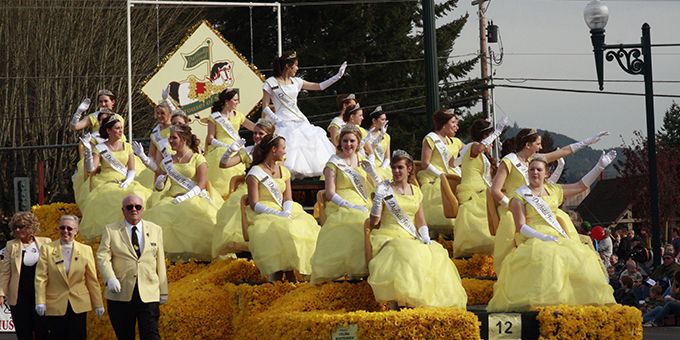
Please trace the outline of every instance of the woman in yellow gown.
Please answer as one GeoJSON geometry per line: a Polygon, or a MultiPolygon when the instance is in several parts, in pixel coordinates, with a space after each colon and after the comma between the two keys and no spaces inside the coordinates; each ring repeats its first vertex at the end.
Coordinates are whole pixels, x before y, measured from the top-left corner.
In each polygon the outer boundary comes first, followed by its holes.
{"type": "Polygon", "coordinates": [[[390,307],[394,309],[398,306],[419,307],[466,307],[467,296],[456,268],[448,256],[448,252],[439,243],[431,241],[425,220],[422,203],[423,196],[417,185],[408,183],[413,171],[413,159],[403,150],[396,150],[390,160],[394,179],[390,182],[385,181],[378,186],[370,215],[370,242],[366,250],[367,255],[372,257],[369,262],[369,276],[368,281],[378,302],[390,301],[390,307]]]}
{"type": "Polygon", "coordinates": [[[232,177],[238,175],[243,175],[245,172],[245,167],[241,164],[227,168],[222,168],[219,166],[220,160],[227,149],[235,143],[241,143],[241,139],[239,135],[239,131],[242,126],[253,132],[256,125],[251,121],[242,113],[235,110],[239,102],[239,94],[237,89],[226,89],[219,94],[217,101],[213,104],[212,113],[208,118],[208,130],[206,138],[207,151],[205,155],[208,165],[208,177],[213,187],[218,193],[224,197],[229,194],[229,185],[232,177]]]}
{"type": "Polygon", "coordinates": [[[359,278],[367,276],[368,272],[363,251],[364,247],[363,223],[369,217],[368,210],[371,191],[368,184],[366,172],[361,167],[362,158],[357,152],[360,142],[361,136],[357,127],[352,124],[347,124],[342,128],[339,137],[338,153],[329,160],[324,170],[325,182],[325,197],[329,201],[325,206],[325,214],[327,218],[321,229],[311,261],[312,267],[311,284],[318,284],[340,278],[346,275],[350,278],[359,278]]]}
{"type": "Polygon", "coordinates": [[[371,125],[366,138],[366,142],[371,145],[375,158],[374,163],[377,174],[383,179],[391,180],[392,178],[390,163],[391,148],[390,150],[391,137],[387,132],[387,125],[388,121],[386,115],[381,106],[378,106],[370,113],[371,125]]]}
{"type": "Polygon", "coordinates": [[[253,164],[246,177],[250,209],[254,212],[254,216],[244,234],[244,239],[249,242],[249,249],[258,268],[263,275],[269,276],[270,281],[280,280],[285,276],[290,281],[295,281],[294,270],[305,276],[311,274],[311,259],[320,229],[315,219],[303,210],[302,206],[292,200],[292,191],[290,182],[291,172],[282,165],[286,151],[286,143],[284,138],[274,134],[265,136],[253,151],[253,164]]]}
{"type": "MultiPolygon", "coordinates": [[[[228,197],[222,205],[217,214],[217,221],[213,230],[212,245],[212,255],[214,259],[221,256],[231,256],[233,253],[248,252],[248,243],[244,240],[242,227],[240,203],[242,196],[247,194],[247,186],[244,181],[228,197]]],[[[241,164],[248,168],[252,162],[252,152],[255,146],[249,146],[240,150],[234,155],[227,151],[224,155],[220,163],[220,167],[227,168],[241,164]]],[[[275,127],[271,121],[261,119],[256,123],[253,138],[255,145],[259,144],[264,136],[274,133],[275,127]]],[[[252,220],[253,215],[249,213],[248,220],[252,220]]],[[[246,210],[247,214],[252,211],[246,210]]]]}
{"type": "Polygon", "coordinates": [[[159,175],[155,185],[157,190],[162,190],[169,178],[171,186],[159,202],[145,213],[145,219],[155,223],[163,228],[164,248],[168,258],[176,260],[186,260],[190,259],[211,260],[211,243],[212,229],[216,221],[217,208],[223,203],[221,196],[208,193],[208,166],[204,157],[199,152],[200,141],[192,132],[190,127],[185,125],[171,126],[171,132],[168,141],[175,153],[162,161],[160,167],[167,175],[159,175]]]}
{"type": "Polygon", "coordinates": [[[93,190],[88,194],[86,202],[79,206],[83,216],[80,226],[81,234],[87,239],[92,239],[99,236],[106,225],[123,219],[122,210],[110,208],[112,204],[117,204],[130,194],[135,194],[146,201],[151,194],[151,190],[145,187],[135,180],[136,170],[136,164],[131,145],[122,141],[123,133],[123,124],[113,115],[100,128],[100,136],[107,140],[92,147],[90,141],[84,140],[85,149],[86,159],[91,157],[92,162],[86,162],[85,167],[91,174],[100,171],[92,176],[92,182],[93,190]]]}
{"type": "Polygon", "coordinates": [[[433,114],[433,123],[434,131],[429,133],[422,141],[421,157],[423,170],[417,173],[418,179],[423,195],[423,202],[425,217],[431,227],[433,235],[443,234],[448,236],[452,235],[455,222],[455,219],[449,219],[444,216],[440,180],[440,174],[461,174],[459,168],[454,168],[453,163],[463,146],[462,141],[454,136],[458,130],[458,119],[452,110],[441,110],[433,114]]]}
{"type": "Polygon", "coordinates": [[[553,184],[546,181],[547,163],[543,158],[535,158],[530,161],[528,169],[529,185],[523,185],[513,193],[510,208],[514,217],[515,225],[514,239],[517,245],[506,257],[499,271],[498,280],[494,286],[494,294],[487,307],[488,312],[528,311],[541,306],[562,304],[571,305],[595,305],[614,304],[613,289],[608,283],[607,275],[596,252],[581,242],[571,221],[556,214],[565,197],[572,196],[584,191],[593,183],[616,156],[616,151],[610,151],[607,155],[603,154],[596,166],[577,183],[564,185],[553,184]]]}
{"type": "Polygon", "coordinates": [[[357,104],[356,98],[354,94],[343,94],[337,96],[336,99],[338,103],[338,115],[332,119],[327,128],[329,134],[329,138],[333,145],[337,146],[339,142],[339,135],[340,131],[345,124],[343,117],[345,111],[348,107],[353,106],[357,104]]]}
{"type": "Polygon", "coordinates": [[[601,132],[594,136],[579,142],[574,143],[546,154],[538,154],[542,147],[541,137],[536,129],[525,128],[520,130],[512,140],[504,142],[514,145],[515,152],[504,156],[492,181],[491,192],[495,200],[499,203],[498,214],[500,219],[494,240],[494,270],[498,273],[505,257],[515,246],[513,241],[515,232],[513,216],[508,209],[509,198],[505,194],[511,195],[522,185],[528,184],[528,162],[538,155],[549,163],[574,153],[584,147],[595,143],[608,134],[607,132],[601,132]]]}

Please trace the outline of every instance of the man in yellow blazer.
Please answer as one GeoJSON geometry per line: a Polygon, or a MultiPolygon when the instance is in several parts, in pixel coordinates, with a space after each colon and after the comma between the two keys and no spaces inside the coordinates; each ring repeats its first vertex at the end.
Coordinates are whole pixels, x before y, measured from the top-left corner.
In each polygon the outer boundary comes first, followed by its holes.
{"type": "Polygon", "coordinates": [[[144,205],[143,200],[134,194],[123,199],[123,214],[126,220],[108,225],[104,229],[97,255],[99,267],[107,286],[106,295],[111,323],[118,339],[135,339],[135,325],[139,321],[140,339],[160,339],[158,324],[160,313],[159,305],[167,302],[168,292],[162,230],[158,225],[142,220],[144,205]]]}
{"type": "Polygon", "coordinates": [[[78,232],[79,217],[69,215],[63,215],[60,220],[60,239],[44,245],[40,248],[40,255],[35,274],[35,289],[36,311],[38,315],[45,315],[50,339],[86,339],[86,313],[94,308],[100,318],[104,311],[100,288],[97,278],[95,262],[91,247],[73,240],[78,232]]]}

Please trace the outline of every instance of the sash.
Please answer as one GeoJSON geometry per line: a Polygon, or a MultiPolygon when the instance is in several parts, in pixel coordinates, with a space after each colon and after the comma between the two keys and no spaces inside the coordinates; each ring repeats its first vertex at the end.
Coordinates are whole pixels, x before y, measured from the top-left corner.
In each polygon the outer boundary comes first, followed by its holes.
{"type": "Polygon", "coordinates": [[[162,154],[162,158],[165,159],[166,157],[170,157],[171,155],[168,148],[168,142],[167,138],[163,138],[160,133],[161,132],[161,128],[159,124],[158,124],[152,129],[151,134],[151,138],[152,140],[156,145],[158,149],[161,153],[162,154]]]}
{"type": "Polygon", "coordinates": [[[344,163],[337,155],[332,155],[328,162],[333,164],[344,173],[346,177],[350,179],[355,189],[359,194],[364,201],[364,202],[368,202],[366,191],[362,181],[361,175],[353,168],[344,163]]]}
{"type": "Polygon", "coordinates": [[[528,167],[521,162],[518,157],[515,153],[511,153],[507,155],[506,154],[505,158],[509,159],[513,165],[523,176],[525,180],[525,184],[529,184],[528,175],[528,167]]]}
{"type": "Polygon", "coordinates": [[[219,125],[231,138],[235,140],[235,141],[240,139],[240,137],[237,131],[235,131],[231,123],[227,121],[223,115],[219,112],[215,111],[217,112],[212,112],[211,116],[219,125]]]}
{"type": "Polygon", "coordinates": [[[392,215],[401,227],[408,233],[417,239],[421,239],[414,224],[409,218],[403,211],[399,205],[394,195],[393,189],[388,182],[383,182],[379,190],[384,194],[383,199],[388,210],[392,215]]]}
{"type": "Polygon", "coordinates": [[[371,132],[369,131],[366,138],[365,139],[370,142],[373,148],[376,160],[380,162],[384,161],[385,155],[385,151],[381,144],[384,138],[384,134],[380,131],[377,137],[373,137],[371,132]]]}
{"type": "Polygon", "coordinates": [[[183,175],[178,171],[174,169],[174,165],[172,157],[166,157],[162,161],[167,174],[172,180],[183,188],[188,191],[192,189],[197,184],[187,177],[183,175]]]}
{"type": "Polygon", "coordinates": [[[302,120],[307,121],[306,116],[301,112],[296,103],[296,98],[294,98],[284,91],[277,80],[273,77],[269,77],[266,81],[269,85],[273,93],[278,99],[282,106],[299,119],[302,120]]]}
{"type": "MultiPolygon", "coordinates": [[[[478,155],[482,160],[483,166],[483,170],[482,177],[487,186],[491,187],[492,180],[491,173],[491,164],[489,160],[484,153],[478,155]]],[[[467,143],[463,148],[460,154],[454,161],[455,170],[461,165],[463,161],[465,156],[470,149],[473,143],[467,143]]],[[[461,176],[462,178],[462,173],[461,176]]]]}
{"type": "MultiPolygon", "coordinates": [[[[439,135],[433,132],[429,132],[426,137],[430,137],[433,141],[435,147],[441,156],[445,167],[444,172],[448,174],[450,155],[445,143],[442,140],[439,135]]],[[[460,168],[457,172],[454,167],[453,172],[460,176],[460,168]]]]}
{"type": "Polygon", "coordinates": [[[100,157],[106,161],[114,170],[125,176],[126,176],[127,172],[127,167],[117,159],[113,155],[105,143],[101,143],[96,145],[97,150],[99,151],[100,157]]]}
{"type": "Polygon", "coordinates": [[[557,220],[554,214],[548,205],[541,197],[534,195],[530,188],[524,185],[515,191],[519,194],[530,204],[545,221],[549,223],[552,228],[554,229],[564,237],[569,238],[564,230],[557,220]]]}
{"type": "Polygon", "coordinates": [[[265,186],[275,200],[277,204],[281,207],[283,207],[283,197],[281,192],[273,179],[270,175],[266,173],[258,166],[253,166],[248,174],[253,176],[261,183],[265,186]]]}

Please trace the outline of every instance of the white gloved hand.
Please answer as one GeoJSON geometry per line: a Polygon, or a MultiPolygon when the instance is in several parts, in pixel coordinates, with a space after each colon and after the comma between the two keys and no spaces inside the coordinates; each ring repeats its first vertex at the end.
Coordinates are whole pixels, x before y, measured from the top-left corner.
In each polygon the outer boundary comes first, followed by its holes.
{"type": "Polygon", "coordinates": [[[275,125],[280,123],[281,121],[281,119],[267,106],[268,107],[264,107],[262,111],[263,113],[264,119],[268,120],[274,123],[275,125]]]}
{"type": "Polygon", "coordinates": [[[133,151],[136,156],[139,157],[142,162],[146,166],[154,172],[158,170],[158,167],[154,160],[149,158],[145,153],[143,146],[138,142],[133,140],[132,145],[133,151]]]}
{"type": "Polygon", "coordinates": [[[607,166],[611,164],[616,157],[616,151],[612,150],[605,154],[604,150],[597,164],[580,180],[589,188],[597,179],[607,166]]]}
{"type": "Polygon", "coordinates": [[[215,138],[213,138],[210,143],[212,145],[216,147],[228,147],[229,145],[223,142],[222,142],[215,138]]]}
{"type": "Polygon", "coordinates": [[[40,316],[44,316],[46,311],[46,305],[44,304],[36,304],[35,307],[36,313],[40,316]]]}
{"type": "Polygon", "coordinates": [[[170,86],[167,86],[166,88],[162,90],[161,96],[163,100],[165,100],[169,98],[169,96],[170,86]]]}
{"type": "Polygon", "coordinates": [[[125,189],[129,187],[129,186],[134,180],[136,172],[135,170],[128,170],[126,174],[126,177],[124,181],[120,184],[120,188],[125,189]]]}
{"type": "Polygon", "coordinates": [[[320,83],[319,84],[321,90],[324,90],[332,85],[342,78],[342,77],[345,73],[345,71],[347,67],[347,62],[345,61],[341,65],[337,74],[325,80],[320,83]]]}
{"type": "Polygon", "coordinates": [[[79,105],[76,110],[76,111],[73,115],[70,123],[71,127],[75,127],[76,125],[80,120],[84,112],[89,109],[91,102],[90,98],[85,98],[79,105]]]}
{"type": "MultiPolygon", "coordinates": [[[[383,193],[378,192],[378,190],[376,190],[375,196],[374,196],[371,209],[370,211],[370,215],[376,217],[380,217],[382,213],[383,207],[383,193]]],[[[375,187],[379,188],[379,185],[375,187]]]]}
{"type": "Polygon", "coordinates": [[[441,171],[435,166],[431,163],[427,166],[426,170],[438,177],[444,172],[441,171]]]}
{"type": "Polygon", "coordinates": [[[506,116],[504,116],[501,120],[496,122],[495,129],[502,132],[503,129],[508,126],[510,122],[508,117],[506,116]]]}
{"type": "Polygon", "coordinates": [[[386,156],[381,165],[381,168],[387,169],[390,168],[390,159],[387,157],[386,156]]]}
{"type": "Polygon", "coordinates": [[[381,134],[384,136],[387,132],[388,125],[389,121],[387,120],[386,119],[385,123],[381,129],[381,134]]]}
{"type": "Polygon", "coordinates": [[[99,307],[95,308],[95,313],[98,318],[101,318],[103,315],[105,311],[104,307],[99,307]]]}
{"type": "Polygon", "coordinates": [[[616,157],[618,153],[614,150],[612,150],[606,153],[603,151],[597,165],[603,169],[610,165],[616,157]]]}
{"type": "Polygon", "coordinates": [[[91,133],[87,133],[80,137],[79,138],[83,146],[86,149],[92,150],[92,146],[91,141],[92,141],[92,137],[91,133]]]}
{"type": "Polygon", "coordinates": [[[167,176],[163,174],[159,174],[161,175],[158,175],[155,181],[154,186],[158,191],[162,191],[164,189],[165,185],[165,181],[167,177],[167,176]]]}
{"type": "Polygon", "coordinates": [[[93,161],[93,157],[91,141],[91,134],[88,133],[83,136],[79,138],[83,146],[83,153],[84,165],[85,169],[89,172],[93,172],[95,170],[93,161]]]}
{"type": "Polygon", "coordinates": [[[254,207],[254,211],[258,213],[263,213],[275,215],[281,217],[288,217],[284,211],[279,211],[269,207],[265,205],[261,202],[257,202],[254,207]]]}
{"type": "Polygon", "coordinates": [[[420,237],[422,242],[425,244],[431,244],[432,242],[429,235],[429,229],[427,225],[425,225],[418,228],[418,233],[420,237]]]}
{"type": "Polygon", "coordinates": [[[287,217],[289,217],[291,215],[293,206],[293,202],[292,200],[288,200],[283,202],[283,211],[286,216],[287,217]]]}
{"type": "Polygon", "coordinates": [[[499,202],[503,207],[508,208],[510,200],[507,196],[504,195],[500,202],[499,202]]]}
{"type": "Polygon", "coordinates": [[[106,285],[108,290],[113,293],[120,293],[121,291],[121,285],[118,279],[114,277],[107,280],[106,285]]]}
{"type": "Polygon", "coordinates": [[[600,141],[602,137],[609,135],[608,131],[603,131],[591,137],[587,138],[582,141],[570,144],[571,149],[574,153],[583,148],[586,146],[591,145],[600,141]]]}
{"type": "Polygon", "coordinates": [[[162,305],[167,303],[168,299],[168,295],[166,294],[161,294],[159,299],[159,303],[162,305]]]}
{"type": "Polygon", "coordinates": [[[367,175],[371,178],[376,186],[380,183],[382,182],[382,178],[377,174],[374,168],[372,163],[367,160],[363,160],[359,163],[361,163],[362,168],[366,171],[367,175]]]}
{"type": "Polygon", "coordinates": [[[529,226],[525,224],[524,223],[520,229],[520,233],[525,236],[529,238],[535,238],[548,242],[555,242],[559,243],[559,241],[557,237],[551,235],[547,235],[537,231],[529,226]]]}
{"type": "Polygon", "coordinates": [[[201,189],[197,184],[193,188],[186,193],[173,198],[172,203],[174,204],[178,204],[200,194],[202,190],[201,189]]]}
{"type": "Polygon", "coordinates": [[[230,145],[229,146],[227,151],[231,153],[234,153],[238,151],[242,148],[243,148],[246,142],[246,140],[242,138],[239,139],[235,141],[230,145]]]}

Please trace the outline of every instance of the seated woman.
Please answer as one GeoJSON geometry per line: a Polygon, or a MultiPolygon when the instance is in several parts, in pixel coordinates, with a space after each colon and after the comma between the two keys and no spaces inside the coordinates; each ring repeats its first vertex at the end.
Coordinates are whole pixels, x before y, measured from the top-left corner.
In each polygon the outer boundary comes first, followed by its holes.
{"type": "Polygon", "coordinates": [[[470,130],[472,142],[465,146],[456,162],[461,164],[462,176],[461,182],[457,187],[456,195],[459,201],[459,210],[456,219],[453,248],[455,257],[471,256],[475,254],[493,255],[494,240],[488,228],[487,213],[486,190],[491,186],[492,176],[496,169],[496,163],[490,155],[490,148],[493,142],[502,132],[504,124],[500,125],[495,130],[490,121],[479,119],[472,123],[470,130]]]}
{"type": "Polygon", "coordinates": [[[262,275],[269,276],[270,281],[280,280],[285,276],[290,281],[296,281],[294,270],[305,276],[311,274],[311,259],[320,229],[314,218],[303,210],[302,206],[292,200],[292,193],[290,181],[291,174],[286,167],[280,164],[283,160],[286,153],[286,142],[284,138],[274,134],[265,136],[253,150],[253,165],[246,177],[250,207],[255,213],[248,228],[244,233],[244,239],[249,241],[249,249],[256,264],[262,275]]]}
{"type": "Polygon", "coordinates": [[[255,124],[242,113],[235,110],[239,102],[239,94],[237,89],[224,89],[219,95],[212,108],[212,113],[208,118],[208,130],[206,138],[207,151],[205,155],[208,165],[208,177],[214,189],[223,197],[229,195],[229,186],[232,176],[243,175],[246,169],[242,163],[228,168],[223,168],[219,166],[222,157],[232,144],[236,142],[240,143],[241,138],[238,132],[242,126],[253,132],[255,128],[255,124]]]}
{"type": "Polygon", "coordinates": [[[494,286],[494,294],[487,307],[487,311],[492,312],[527,311],[542,306],[563,304],[570,305],[602,305],[615,303],[613,292],[597,254],[581,242],[570,219],[562,217],[556,214],[565,197],[569,197],[585,191],[598,177],[617,155],[614,150],[602,156],[595,167],[577,183],[562,185],[546,182],[547,162],[542,158],[535,158],[530,161],[528,168],[529,184],[522,186],[514,192],[510,205],[516,226],[515,241],[517,245],[505,258],[498,274],[498,280],[494,286]]]}
{"type": "Polygon", "coordinates": [[[383,111],[381,106],[377,106],[369,115],[371,123],[368,134],[365,138],[365,142],[370,145],[375,157],[374,161],[377,173],[381,178],[390,180],[391,178],[390,160],[391,150],[390,148],[391,138],[387,131],[387,125],[388,121],[386,117],[386,112],[383,111]]]}
{"type": "Polygon", "coordinates": [[[325,206],[325,214],[327,218],[321,229],[314,254],[311,261],[312,265],[311,284],[317,284],[340,278],[346,275],[351,279],[363,277],[368,274],[365,258],[363,251],[364,245],[363,225],[368,216],[368,210],[370,195],[366,172],[360,167],[362,158],[357,152],[361,138],[358,128],[352,124],[347,124],[342,129],[339,136],[340,143],[338,147],[338,153],[330,158],[324,170],[325,186],[325,197],[329,202],[325,206]]]}
{"type": "Polygon", "coordinates": [[[338,104],[338,115],[332,119],[327,128],[329,134],[329,138],[332,143],[337,146],[339,142],[339,137],[340,131],[345,124],[343,117],[345,110],[349,107],[357,104],[356,98],[354,94],[344,94],[336,96],[336,100],[338,104]]]}
{"type": "Polygon", "coordinates": [[[164,248],[168,258],[176,260],[186,260],[190,259],[211,260],[211,242],[212,230],[216,221],[217,208],[223,203],[221,196],[217,194],[210,194],[206,189],[208,185],[208,168],[205,158],[198,151],[200,142],[187,125],[176,125],[171,127],[169,143],[176,154],[163,160],[159,168],[167,174],[158,175],[155,186],[157,190],[163,190],[168,176],[170,180],[170,187],[165,194],[155,206],[146,211],[145,219],[155,223],[163,228],[164,248]]]}
{"type": "Polygon", "coordinates": [[[151,194],[151,190],[135,180],[136,170],[136,164],[132,148],[129,143],[123,142],[123,125],[115,116],[111,116],[100,128],[100,135],[107,141],[97,144],[93,150],[90,141],[84,141],[85,163],[86,170],[91,173],[99,172],[93,175],[92,182],[93,189],[88,195],[86,201],[79,207],[83,215],[80,230],[85,239],[92,239],[101,235],[104,227],[108,224],[116,222],[123,218],[122,210],[116,209],[110,209],[111,204],[122,201],[129,194],[135,194],[146,200],[151,194]],[[92,162],[87,161],[92,158],[92,162]]]}
{"type": "Polygon", "coordinates": [[[294,52],[285,52],[279,57],[275,58],[273,64],[274,76],[269,78],[264,82],[262,99],[263,117],[276,123],[276,132],[285,138],[288,146],[288,150],[285,165],[291,171],[293,178],[313,177],[320,176],[327,160],[334,154],[334,146],[328,139],[324,130],[309,123],[308,119],[297,106],[297,96],[301,90],[316,91],[323,91],[342,78],[346,67],[346,61],[340,68],[337,74],[320,83],[309,82],[296,76],[298,68],[298,55],[294,52]],[[274,106],[274,112],[269,107],[270,101],[274,106]]]}
{"type": "MultiPolygon", "coordinates": [[[[84,206],[87,196],[90,192],[90,182],[87,180],[91,174],[86,171],[85,164],[92,164],[92,152],[86,152],[85,143],[89,143],[93,147],[106,141],[105,139],[101,137],[99,131],[97,130],[78,138],[80,143],[81,143],[83,150],[82,156],[77,164],[77,168],[72,178],[75,202],[79,206],[84,206]]],[[[109,109],[101,109],[97,116],[98,121],[97,126],[100,126],[107,121],[113,114],[109,109]]]]}
{"type": "MultiPolygon", "coordinates": [[[[248,244],[244,239],[241,218],[240,200],[243,195],[247,194],[247,186],[244,181],[228,197],[217,213],[217,221],[213,230],[212,245],[212,255],[214,259],[221,256],[230,256],[234,253],[244,252],[248,251],[248,244]]],[[[229,150],[225,151],[219,166],[224,168],[228,168],[239,165],[249,167],[252,162],[252,153],[255,146],[249,146],[238,150],[235,155],[229,150]]],[[[271,121],[260,119],[255,125],[253,134],[253,138],[255,145],[259,144],[264,136],[274,133],[275,127],[271,121]]],[[[248,216],[248,220],[252,220],[252,216],[248,216]]]]}
{"type": "Polygon", "coordinates": [[[452,236],[455,219],[449,219],[444,216],[440,180],[440,174],[455,174],[460,175],[460,169],[453,166],[453,162],[458,156],[464,144],[455,135],[458,130],[458,119],[453,110],[441,110],[433,114],[433,130],[422,141],[421,157],[423,171],[418,172],[417,176],[423,195],[423,202],[425,217],[430,225],[434,235],[441,234],[452,236]]]}
{"type": "Polygon", "coordinates": [[[410,184],[409,180],[413,173],[413,161],[410,155],[401,150],[396,150],[390,159],[394,179],[390,182],[383,182],[377,188],[370,215],[370,248],[366,252],[372,256],[368,264],[369,270],[368,282],[371,286],[377,301],[390,301],[390,307],[394,309],[398,306],[419,307],[466,307],[467,296],[456,268],[448,256],[448,252],[438,242],[431,242],[422,207],[423,196],[417,185],[410,184]]]}

